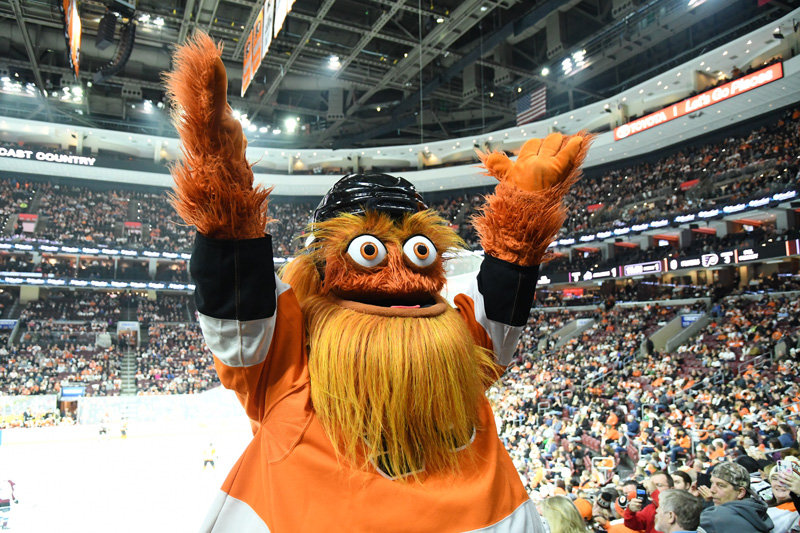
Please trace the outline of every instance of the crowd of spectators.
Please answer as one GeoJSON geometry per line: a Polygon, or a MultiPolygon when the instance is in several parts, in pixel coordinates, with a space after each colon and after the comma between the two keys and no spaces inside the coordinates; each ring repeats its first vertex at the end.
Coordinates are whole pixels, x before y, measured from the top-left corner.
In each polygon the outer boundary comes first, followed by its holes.
{"type": "Polygon", "coordinates": [[[138,395],[178,394],[194,394],[220,385],[214,366],[213,357],[204,342],[198,323],[189,324],[169,325],[158,323],[153,323],[149,326],[147,344],[137,352],[137,369],[136,376],[138,395]]]}
{"type": "MultiPolygon", "coordinates": [[[[582,232],[606,230],[620,226],[741,201],[775,191],[797,188],[800,168],[794,148],[798,143],[798,125],[800,110],[793,110],[778,119],[773,127],[762,127],[742,137],[731,137],[715,143],[685,147],[657,161],[637,164],[609,171],[599,176],[587,176],[573,187],[567,199],[569,213],[564,232],[574,236],[582,232]]],[[[169,203],[167,192],[143,192],[121,188],[101,191],[77,186],[4,180],[0,182],[0,215],[32,211],[43,219],[34,234],[24,234],[27,239],[62,242],[66,244],[123,246],[175,251],[189,251],[193,242],[194,230],[178,219],[169,203]]],[[[270,203],[270,215],[274,220],[269,226],[277,256],[292,256],[303,244],[302,235],[316,202],[292,203],[275,196],[270,203]]],[[[477,247],[479,242],[469,221],[483,203],[483,194],[471,193],[432,202],[431,206],[456,228],[470,246],[477,247]]],[[[784,237],[773,229],[756,228],[751,232],[731,234],[721,238],[695,236],[695,242],[682,250],[635,250],[637,254],[692,253],[701,247],[738,246],[744,241],[761,242],[766,239],[784,237]],[[771,230],[773,235],[761,235],[771,230]]],[[[601,263],[596,255],[573,254],[571,268],[582,268],[601,263]]]]}
{"type": "MultiPolygon", "coordinates": [[[[760,471],[765,481],[778,456],[773,451],[797,446],[794,435],[800,409],[800,384],[796,381],[800,366],[800,300],[794,295],[732,296],[718,301],[707,311],[711,321],[700,334],[671,353],[656,353],[639,335],[670,318],[675,312],[654,304],[637,310],[597,309],[592,327],[560,347],[554,334],[563,324],[581,315],[564,311],[538,313],[525,328],[517,362],[488,393],[495,408],[497,427],[529,492],[539,501],[561,493],[592,501],[576,503],[584,516],[597,528],[623,522],[634,531],[653,530],[617,505],[604,505],[602,492],[613,493],[612,503],[629,491],[622,485],[626,479],[640,486],[666,469],[670,478],[685,471],[686,486],[707,499],[706,507],[711,507],[711,488],[697,489],[697,474],[706,474],[718,464],[751,456],[762,462],[751,473],[760,471]],[[779,343],[783,343],[785,355],[774,362],[770,357],[779,343]]],[[[777,515],[776,524],[797,523],[797,515],[777,515]]],[[[682,311],[703,312],[704,303],[682,311]]]]}
{"type": "Polygon", "coordinates": [[[0,346],[0,395],[19,395],[56,394],[61,390],[62,384],[85,386],[85,396],[99,395],[103,396],[118,395],[121,389],[120,366],[121,355],[117,350],[100,348],[92,344],[64,344],[42,342],[12,347],[0,346]]]}

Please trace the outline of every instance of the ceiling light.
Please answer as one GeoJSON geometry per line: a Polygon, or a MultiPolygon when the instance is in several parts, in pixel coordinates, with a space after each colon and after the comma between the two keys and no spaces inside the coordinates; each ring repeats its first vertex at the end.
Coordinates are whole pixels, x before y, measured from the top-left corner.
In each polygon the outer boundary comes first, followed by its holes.
{"type": "Polygon", "coordinates": [[[163,27],[165,22],[163,18],[162,17],[158,17],[153,20],[153,24],[158,27],[163,27]]]}
{"type": "Polygon", "coordinates": [[[483,5],[480,7],[480,11],[484,12],[488,10],[488,6],[484,5],[483,5]]]}
{"type": "Polygon", "coordinates": [[[521,93],[522,91],[522,87],[518,87],[517,90],[518,93],[521,93]]]}
{"type": "Polygon", "coordinates": [[[277,129],[275,129],[271,132],[276,135],[281,133],[281,130],[276,128],[277,129]]]}
{"type": "Polygon", "coordinates": [[[544,67],[541,72],[542,77],[543,76],[547,76],[550,72],[549,68],[545,67],[544,67]]]}
{"type": "Polygon", "coordinates": [[[436,18],[436,22],[439,24],[445,23],[444,22],[444,18],[440,16],[436,18]]]}
{"type": "Polygon", "coordinates": [[[250,124],[247,128],[249,132],[254,132],[258,129],[257,128],[254,124],[250,124]]]}
{"type": "Polygon", "coordinates": [[[298,124],[298,120],[296,118],[292,117],[285,120],[285,126],[288,133],[294,133],[296,129],[298,124]]]}
{"type": "Polygon", "coordinates": [[[377,106],[376,109],[377,112],[380,112],[382,108],[379,106],[377,106]]]}

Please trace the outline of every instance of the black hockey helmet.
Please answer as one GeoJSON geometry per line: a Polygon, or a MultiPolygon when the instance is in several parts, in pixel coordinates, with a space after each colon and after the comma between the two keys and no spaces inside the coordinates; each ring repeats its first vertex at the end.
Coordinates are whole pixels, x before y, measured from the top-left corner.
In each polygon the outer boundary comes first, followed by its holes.
{"type": "Polygon", "coordinates": [[[407,214],[411,214],[429,209],[422,197],[417,191],[413,184],[403,178],[380,173],[371,173],[367,174],[350,174],[338,180],[322,199],[312,216],[312,225],[324,221],[343,213],[361,215],[368,211],[376,211],[388,214],[393,218],[398,219],[407,214]]]}

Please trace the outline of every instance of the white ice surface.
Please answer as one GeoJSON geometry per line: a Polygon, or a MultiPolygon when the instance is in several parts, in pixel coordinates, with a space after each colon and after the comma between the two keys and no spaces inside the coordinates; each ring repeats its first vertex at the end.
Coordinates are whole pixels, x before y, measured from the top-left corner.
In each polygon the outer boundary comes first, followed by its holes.
{"type": "Polygon", "coordinates": [[[188,423],[179,424],[129,423],[127,439],[121,440],[118,426],[113,426],[108,439],[98,439],[99,426],[85,426],[2,430],[0,449],[0,479],[12,479],[16,484],[16,495],[20,504],[12,506],[8,530],[17,533],[118,533],[194,532],[198,530],[206,511],[229,471],[253,436],[244,414],[238,418],[222,422],[188,423]],[[215,469],[203,469],[203,454],[210,442],[214,443],[219,457],[215,469]]]}

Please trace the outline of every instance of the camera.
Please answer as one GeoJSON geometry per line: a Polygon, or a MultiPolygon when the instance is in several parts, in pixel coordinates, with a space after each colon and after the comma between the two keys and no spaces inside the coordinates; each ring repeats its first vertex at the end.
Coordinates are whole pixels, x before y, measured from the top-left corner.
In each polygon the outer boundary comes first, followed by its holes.
{"type": "Polygon", "coordinates": [[[648,494],[646,490],[643,486],[637,486],[636,494],[636,498],[638,498],[642,500],[641,506],[642,508],[646,507],[649,503],[648,494]]]}
{"type": "Polygon", "coordinates": [[[778,461],[775,467],[776,471],[781,472],[792,473],[800,477],[800,463],[793,461],[783,459],[778,461]]]}

